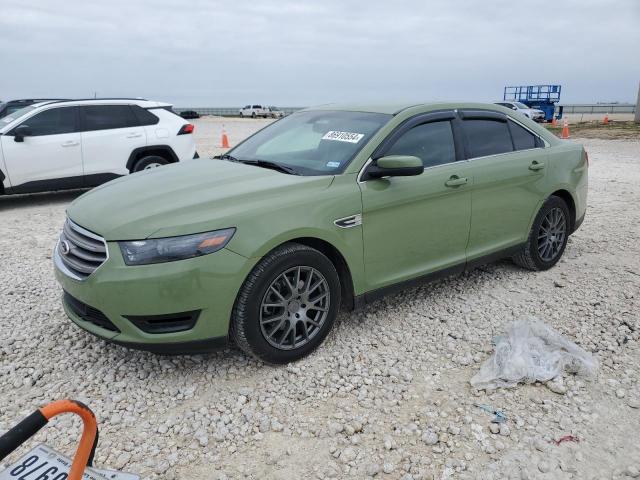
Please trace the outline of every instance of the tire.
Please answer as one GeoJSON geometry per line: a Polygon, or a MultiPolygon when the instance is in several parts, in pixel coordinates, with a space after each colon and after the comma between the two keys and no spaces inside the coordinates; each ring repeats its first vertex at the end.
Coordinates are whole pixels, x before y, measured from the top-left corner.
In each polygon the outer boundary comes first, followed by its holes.
{"type": "Polygon", "coordinates": [[[132,173],[142,171],[142,170],[154,168],[165,165],[170,163],[166,158],[154,155],[143,157],[136,162],[132,170],[132,173]]]}
{"type": "Polygon", "coordinates": [[[550,196],[540,209],[534,221],[525,246],[522,251],[512,257],[515,263],[530,270],[537,271],[548,270],[559,261],[563,254],[569,237],[571,216],[568,206],[564,200],[556,196],[550,196]],[[555,222],[554,218],[559,218],[557,227],[552,226],[555,222]]]}
{"type": "Polygon", "coordinates": [[[256,116],[255,112],[252,112],[251,117],[253,118],[257,117],[256,116]]]}
{"type": "Polygon", "coordinates": [[[267,254],[252,270],[239,291],[233,310],[230,328],[230,336],[243,351],[267,363],[282,364],[297,360],[309,354],[322,343],[332,328],[340,308],[341,296],[340,279],[333,263],[324,255],[315,249],[296,243],[287,243],[267,254]]]}

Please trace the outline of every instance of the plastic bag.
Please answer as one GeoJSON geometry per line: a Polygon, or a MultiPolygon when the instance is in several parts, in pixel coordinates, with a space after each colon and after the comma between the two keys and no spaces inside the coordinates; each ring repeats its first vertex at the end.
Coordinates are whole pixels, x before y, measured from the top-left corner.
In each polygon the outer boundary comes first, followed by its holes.
{"type": "Polygon", "coordinates": [[[481,367],[479,372],[471,378],[470,383],[475,389],[494,389],[500,387],[512,387],[521,382],[530,383],[537,381],[545,382],[562,375],[564,370],[583,375],[594,376],[598,369],[598,362],[592,355],[534,317],[513,322],[508,334],[495,338],[495,352],[481,367]]]}

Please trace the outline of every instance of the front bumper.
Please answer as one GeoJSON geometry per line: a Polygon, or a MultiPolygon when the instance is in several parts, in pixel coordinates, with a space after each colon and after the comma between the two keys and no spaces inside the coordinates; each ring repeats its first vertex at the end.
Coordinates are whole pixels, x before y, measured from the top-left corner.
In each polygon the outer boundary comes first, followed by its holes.
{"type": "Polygon", "coordinates": [[[203,350],[206,345],[220,345],[227,337],[232,309],[238,291],[253,265],[249,259],[226,249],[201,257],[166,263],[138,266],[126,266],[116,242],[107,242],[108,259],[94,272],[84,280],[77,280],[70,277],[59,267],[59,254],[57,248],[54,252],[55,274],[64,291],[73,298],[102,313],[115,328],[103,322],[86,321],[67,301],[63,302],[64,309],[71,320],[85,330],[104,339],[134,348],[171,353],[196,353],[203,350]],[[165,333],[150,333],[138,328],[130,318],[150,316],[158,316],[198,310],[199,314],[194,325],[188,330],[165,333]]]}

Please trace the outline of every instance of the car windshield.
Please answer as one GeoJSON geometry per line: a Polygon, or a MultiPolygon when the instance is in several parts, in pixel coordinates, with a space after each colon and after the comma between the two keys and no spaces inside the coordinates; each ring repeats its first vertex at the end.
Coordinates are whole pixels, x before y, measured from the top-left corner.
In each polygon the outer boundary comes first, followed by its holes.
{"type": "Polygon", "coordinates": [[[528,106],[524,104],[519,102],[515,102],[515,105],[520,109],[529,109],[529,107],[528,106]]]}
{"type": "Polygon", "coordinates": [[[37,107],[32,106],[28,106],[14,111],[0,118],[0,128],[5,126],[24,115],[30,112],[37,107]]]}
{"type": "Polygon", "coordinates": [[[386,114],[344,111],[303,111],[288,116],[264,128],[229,152],[233,159],[240,161],[264,161],[282,165],[301,175],[327,175],[339,173],[344,169],[357,153],[380,128],[393,117],[386,114]]]}

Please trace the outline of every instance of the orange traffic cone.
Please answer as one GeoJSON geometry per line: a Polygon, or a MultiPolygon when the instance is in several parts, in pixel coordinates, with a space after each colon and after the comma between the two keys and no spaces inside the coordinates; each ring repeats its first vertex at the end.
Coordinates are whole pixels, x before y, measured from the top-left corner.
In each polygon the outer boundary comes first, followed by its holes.
{"type": "Polygon", "coordinates": [[[555,116],[553,118],[552,116],[552,121],[551,123],[553,127],[556,127],[557,125],[557,120],[555,116]]]}
{"type": "Polygon", "coordinates": [[[609,123],[608,113],[605,113],[604,120],[603,118],[603,123],[604,125],[608,125],[609,123]]]}
{"type": "Polygon", "coordinates": [[[561,138],[566,139],[570,138],[569,130],[568,121],[565,119],[563,123],[562,133],[561,134],[561,138]]]}
{"type": "Polygon", "coordinates": [[[223,124],[222,128],[221,147],[224,148],[230,148],[228,137],[225,128],[223,124]]]}

